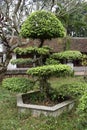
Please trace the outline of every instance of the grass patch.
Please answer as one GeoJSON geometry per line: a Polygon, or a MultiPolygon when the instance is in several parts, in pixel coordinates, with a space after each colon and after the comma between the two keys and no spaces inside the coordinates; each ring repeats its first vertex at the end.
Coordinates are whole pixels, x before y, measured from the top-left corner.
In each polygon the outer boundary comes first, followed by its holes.
{"type": "MultiPolygon", "coordinates": [[[[0,130],[87,130],[84,128],[79,126],[77,122],[78,117],[76,115],[73,109],[72,112],[63,114],[60,116],[55,118],[53,117],[46,117],[42,115],[39,117],[33,117],[29,114],[31,113],[19,114],[16,105],[16,93],[13,93],[1,87],[1,84],[0,87],[0,130]]],[[[58,87],[59,85],[64,83],[68,81],[69,83],[73,82],[78,81],[76,82],[82,81],[83,83],[83,79],[80,77],[75,77],[74,79],[72,78],[67,78],[65,79],[61,78],[51,79],[52,83],[52,84],[54,87],[58,87]]]]}
{"type": "Polygon", "coordinates": [[[66,77],[61,78],[63,77],[57,78],[50,78],[50,80],[52,87],[57,89],[64,84],[68,84],[67,83],[69,84],[74,83],[83,82],[84,83],[85,82],[83,78],[84,77],[79,76],[81,77],[74,76],[76,77],[68,77],[64,78],[66,77]]]}

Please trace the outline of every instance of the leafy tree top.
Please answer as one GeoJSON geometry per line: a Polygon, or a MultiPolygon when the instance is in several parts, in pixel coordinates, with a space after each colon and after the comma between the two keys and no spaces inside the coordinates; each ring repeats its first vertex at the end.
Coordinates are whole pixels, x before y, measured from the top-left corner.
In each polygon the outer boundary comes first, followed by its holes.
{"type": "Polygon", "coordinates": [[[54,53],[51,57],[55,59],[63,59],[70,60],[68,59],[72,60],[81,59],[82,57],[82,56],[81,52],[77,51],[67,50],[69,51],[66,51],[58,53],[54,53]]]}
{"type": "Polygon", "coordinates": [[[28,17],[23,24],[21,28],[20,35],[25,38],[39,39],[43,40],[48,39],[60,37],[64,37],[66,33],[66,32],[62,24],[53,13],[45,11],[37,11],[33,13],[29,16],[28,17]]]}

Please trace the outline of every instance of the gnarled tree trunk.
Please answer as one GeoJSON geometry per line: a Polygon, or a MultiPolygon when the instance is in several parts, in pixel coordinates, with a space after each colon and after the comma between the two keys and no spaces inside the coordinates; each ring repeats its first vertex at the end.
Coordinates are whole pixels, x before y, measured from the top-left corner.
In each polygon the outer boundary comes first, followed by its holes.
{"type": "Polygon", "coordinates": [[[0,81],[1,83],[3,79],[7,70],[7,68],[6,67],[2,67],[1,69],[0,67],[0,81]]]}
{"type": "Polygon", "coordinates": [[[43,93],[45,93],[46,97],[47,97],[49,93],[49,89],[50,85],[47,80],[47,77],[45,76],[46,77],[42,76],[44,77],[39,77],[40,88],[40,92],[43,93]]]}
{"type": "Polygon", "coordinates": [[[8,66],[10,59],[11,61],[12,56],[10,50],[10,48],[7,52],[5,61],[1,64],[0,69],[0,81],[1,83],[3,79],[7,70],[7,66],[8,66]]]}

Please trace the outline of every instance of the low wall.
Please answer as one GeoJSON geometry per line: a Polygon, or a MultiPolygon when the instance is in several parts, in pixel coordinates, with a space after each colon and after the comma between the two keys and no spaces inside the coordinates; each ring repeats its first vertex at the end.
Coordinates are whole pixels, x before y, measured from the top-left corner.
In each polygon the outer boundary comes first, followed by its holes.
{"type": "Polygon", "coordinates": [[[5,77],[30,77],[27,73],[26,75],[27,68],[22,68],[24,69],[19,69],[11,70],[7,70],[6,75],[5,73],[5,77]]]}
{"type": "MultiPolygon", "coordinates": [[[[27,68],[17,68],[13,70],[10,69],[9,71],[8,69],[5,75],[5,77],[30,77],[27,73],[26,75],[26,71],[29,69],[27,68]]],[[[84,67],[74,67],[75,75],[80,75],[78,76],[83,75],[84,75],[84,67]]],[[[86,68],[86,73],[87,71],[87,66],[86,68]]]]}

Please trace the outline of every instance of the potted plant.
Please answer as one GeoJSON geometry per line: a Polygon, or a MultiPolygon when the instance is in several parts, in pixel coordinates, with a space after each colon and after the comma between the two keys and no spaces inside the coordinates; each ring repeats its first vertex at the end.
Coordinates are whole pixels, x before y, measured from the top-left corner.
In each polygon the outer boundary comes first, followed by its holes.
{"type": "MultiPolygon", "coordinates": [[[[25,38],[39,39],[40,41],[40,43],[38,47],[32,47],[21,49],[22,48],[17,48],[15,49],[15,53],[22,54],[28,54],[33,53],[33,55],[36,55],[36,58],[30,61],[33,63],[37,63],[38,61],[38,66],[31,68],[28,69],[27,74],[31,75],[29,76],[34,76],[39,82],[39,91],[40,97],[45,98],[43,99],[48,99],[50,92],[50,84],[48,81],[48,79],[52,76],[63,76],[70,75],[72,72],[71,68],[69,66],[60,64],[50,65],[44,65],[43,60],[45,55],[50,55],[50,51],[49,47],[45,47],[43,46],[44,40],[49,39],[60,37],[64,37],[66,33],[66,32],[61,22],[57,19],[55,15],[49,12],[45,11],[37,11],[33,13],[25,20],[25,21],[22,26],[20,31],[20,35],[25,38]]],[[[42,113],[46,115],[51,115],[56,116],[63,111],[63,109],[61,111],[58,109],[60,107],[56,105],[58,104],[51,106],[36,105],[35,103],[34,106],[31,102],[28,104],[24,104],[22,99],[24,96],[25,100],[26,94],[22,94],[24,95],[18,95],[17,100],[18,98],[18,102],[17,104],[19,108],[21,111],[27,109],[28,107],[30,111],[31,110],[34,115],[39,115],[42,113]],[[58,112],[57,110],[58,110],[60,111],[58,112]]],[[[34,98],[37,94],[38,96],[38,91],[36,92],[29,92],[27,95],[30,100],[30,96],[28,96],[29,95],[34,98]]],[[[71,105],[72,101],[71,103],[70,101],[65,103],[59,106],[61,106],[61,109],[64,105],[66,110],[67,107],[66,107],[68,105],[70,104],[71,105]]]]}

